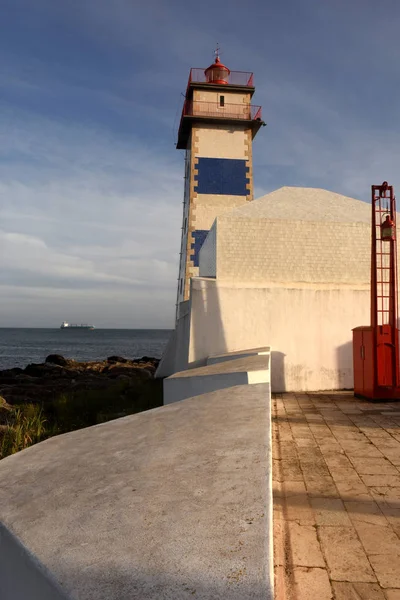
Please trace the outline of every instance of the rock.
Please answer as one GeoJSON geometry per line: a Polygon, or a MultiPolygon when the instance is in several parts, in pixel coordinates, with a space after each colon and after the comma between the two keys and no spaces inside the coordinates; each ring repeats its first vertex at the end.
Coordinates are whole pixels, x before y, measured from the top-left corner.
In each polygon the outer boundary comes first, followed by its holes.
{"type": "MultiPolygon", "coordinates": [[[[3,387],[5,385],[14,385],[20,376],[21,375],[17,375],[14,377],[5,378],[1,377],[0,382],[1,387],[3,387]]],[[[1,394],[1,390],[0,388],[0,392],[1,394]]]]}
{"type": "Polygon", "coordinates": [[[25,368],[24,375],[28,375],[32,377],[42,377],[48,375],[51,368],[51,366],[49,370],[49,367],[45,364],[39,364],[31,363],[25,368]]]}
{"type": "Polygon", "coordinates": [[[53,354],[46,356],[45,363],[49,363],[64,367],[68,365],[70,361],[66,360],[62,355],[54,354],[53,354]]]}
{"type": "Polygon", "coordinates": [[[18,375],[19,374],[23,373],[23,369],[16,367],[15,368],[3,370],[4,371],[0,371],[0,378],[3,379],[11,379],[18,375]]]}
{"type": "Polygon", "coordinates": [[[4,397],[9,404],[13,406],[26,403],[39,403],[50,404],[56,398],[64,393],[103,390],[115,386],[116,380],[128,383],[129,388],[134,388],[152,379],[158,360],[150,357],[142,357],[146,360],[130,360],[114,355],[103,361],[94,361],[82,362],[66,359],[60,355],[52,354],[46,358],[45,364],[29,364],[25,370],[19,369],[9,369],[0,373],[0,396],[4,397]]]}
{"type": "Polygon", "coordinates": [[[116,377],[116,379],[119,381],[131,381],[131,379],[128,375],[122,374],[121,374],[116,377]]]}
{"type": "Polygon", "coordinates": [[[150,370],[146,369],[141,369],[141,375],[142,379],[150,379],[154,376],[153,375],[150,370]]]}
{"type": "Polygon", "coordinates": [[[103,374],[104,374],[108,377],[106,378],[114,379],[120,376],[121,375],[128,376],[128,377],[132,374],[130,373],[131,369],[128,368],[123,366],[113,366],[115,367],[110,367],[103,370],[103,374]]]}
{"type": "Polygon", "coordinates": [[[144,362],[148,363],[149,362],[153,363],[154,362],[158,362],[158,359],[156,359],[153,357],[143,356],[142,358],[136,359],[139,362],[144,362]]]}
{"type": "Polygon", "coordinates": [[[31,376],[33,375],[24,374],[26,373],[21,373],[16,376],[15,379],[18,383],[25,382],[32,383],[36,381],[36,377],[31,376]]]}
{"type": "Polygon", "coordinates": [[[146,380],[150,378],[151,374],[145,369],[135,366],[130,367],[116,367],[109,372],[109,377],[114,377],[116,372],[119,374],[127,375],[128,377],[142,380],[146,380]]]}
{"type": "Polygon", "coordinates": [[[114,363],[127,363],[129,362],[128,359],[118,356],[111,356],[107,358],[107,362],[114,363]]]}

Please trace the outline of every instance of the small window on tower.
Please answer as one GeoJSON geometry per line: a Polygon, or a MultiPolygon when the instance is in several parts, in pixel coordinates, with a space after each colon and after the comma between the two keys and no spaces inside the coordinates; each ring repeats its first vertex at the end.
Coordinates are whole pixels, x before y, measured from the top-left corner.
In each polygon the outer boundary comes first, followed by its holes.
{"type": "Polygon", "coordinates": [[[222,94],[220,97],[220,107],[224,107],[225,103],[225,98],[222,94]]]}

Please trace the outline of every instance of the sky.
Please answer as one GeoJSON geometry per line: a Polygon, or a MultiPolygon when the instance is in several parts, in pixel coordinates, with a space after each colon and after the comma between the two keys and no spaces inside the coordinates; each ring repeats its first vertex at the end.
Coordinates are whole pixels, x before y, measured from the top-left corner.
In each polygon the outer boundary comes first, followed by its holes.
{"type": "Polygon", "coordinates": [[[371,185],[386,180],[400,190],[400,5],[397,0],[294,0],[198,1],[186,0],[1,0],[0,43],[0,327],[56,327],[64,320],[93,323],[100,328],[173,328],[182,218],[184,153],[175,149],[177,126],[190,67],[208,67],[217,43],[221,46],[221,59],[231,70],[254,71],[256,92],[252,103],[261,105],[267,126],[259,131],[253,147],[255,198],[285,185],[320,187],[368,201],[371,185]]]}

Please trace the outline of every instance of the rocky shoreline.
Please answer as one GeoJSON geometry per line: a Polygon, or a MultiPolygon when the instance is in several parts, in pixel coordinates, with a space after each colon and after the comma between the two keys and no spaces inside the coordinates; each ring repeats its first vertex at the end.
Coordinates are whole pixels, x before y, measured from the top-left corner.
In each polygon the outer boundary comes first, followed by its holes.
{"type": "Polygon", "coordinates": [[[111,356],[103,361],[79,362],[72,359],[67,359],[60,355],[48,355],[44,363],[30,364],[24,369],[20,368],[13,368],[0,371],[0,396],[4,398],[8,404],[13,405],[32,402],[33,403],[46,401],[63,392],[105,389],[117,381],[126,381],[133,385],[139,381],[143,382],[153,378],[159,362],[156,358],[145,356],[141,358],[131,360],[117,356],[111,356]]]}
{"type": "Polygon", "coordinates": [[[162,405],[162,382],[154,377],[159,361],[155,358],[146,356],[132,360],[117,356],[111,356],[102,361],[80,362],[54,354],[48,356],[44,363],[28,365],[25,369],[15,368],[0,371],[0,459],[46,438],[160,406],[162,405]]]}

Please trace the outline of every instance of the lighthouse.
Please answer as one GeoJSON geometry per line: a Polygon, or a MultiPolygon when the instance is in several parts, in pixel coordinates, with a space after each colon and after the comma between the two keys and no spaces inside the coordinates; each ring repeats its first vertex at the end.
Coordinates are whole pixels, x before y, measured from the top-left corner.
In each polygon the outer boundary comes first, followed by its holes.
{"type": "MultiPolygon", "coordinates": [[[[253,201],[252,141],[263,124],[260,107],[253,106],[254,83],[252,74],[234,72],[221,63],[219,55],[208,69],[191,69],[179,128],[178,147],[186,151],[186,165],[181,257],[178,290],[177,316],[174,330],[156,372],[156,377],[164,377],[172,402],[176,390],[183,385],[187,397],[217,389],[232,380],[216,373],[218,362],[230,361],[226,372],[242,373],[243,364],[240,359],[271,347],[271,388],[272,392],[352,389],[354,384],[351,330],[370,315],[371,224],[370,207],[367,203],[322,189],[290,187],[285,186],[253,201]]],[[[383,205],[376,230],[386,247],[378,252],[387,254],[389,245],[395,243],[395,208],[383,205]]],[[[386,268],[381,260],[381,282],[389,281],[386,268]]],[[[358,361],[364,357],[364,349],[358,349],[358,361]]],[[[397,275],[397,269],[392,265],[392,282],[397,275]]],[[[260,381],[255,377],[248,377],[247,383],[260,381]]],[[[384,307],[393,305],[389,298],[384,307]]]]}
{"type": "Polygon", "coordinates": [[[222,63],[217,49],[215,62],[207,68],[191,68],[178,132],[177,149],[185,151],[185,179],[181,246],[177,298],[177,319],[181,303],[189,299],[190,291],[190,279],[199,275],[199,256],[200,250],[216,217],[253,199],[252,141],[262,125],[261,107],[252,105],[252,98],[255,91],[253,73],[232,71],[222,63]]]}

